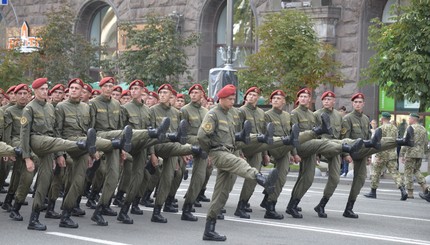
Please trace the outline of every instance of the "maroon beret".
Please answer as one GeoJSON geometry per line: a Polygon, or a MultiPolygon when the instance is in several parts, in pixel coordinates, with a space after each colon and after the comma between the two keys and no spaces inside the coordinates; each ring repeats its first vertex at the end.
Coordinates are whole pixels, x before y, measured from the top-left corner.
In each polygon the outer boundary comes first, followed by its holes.
{"type": "Polygon", "coordinates": [[[169,84],[164,84],[162,85],[158,88],[157,93],[160,93],[161,90],[164,89],[171,91],[173,94],[174,92],[172,91],[174,91],[173,87],[169,84]]]}
{"type": "Polygon", "coordinates": [[[153,91],[149,91],[148,94],[148,96],[151,96],[157,99],[158,101],[159,97],[158,94],[153,91]]]}
{"type": "Polygon", "coordinates": [[[16,93],[20,90],[24,89],[25,90],[29,91],[29,86],[26,84],[20,84],[16,86],[15,87],[15,88],[13,92],[16,93]]]}
{"type": "Polygon", "coordinates": [[[336,98],[336,96],[334,92],[330,91],[327,91],[323,93],[321,97],[321,101],[322,100],[326,97],[331,97],[336,98]]]}
{"type": "Polygon", "coordinates": [[[360,93],[358,93],[354,94],[351,98],[351,101],[353,101],[358,98],[359,99],[363,99],[364,101],[364,94],[360,93]]]}
{"type": "Polygon", "coordinates": [[[131,96],[131,94],[130,90],[123,90],[121,94],[121,98],[124,96],[131,96]]]}
{"type": "Polygon", "coordinates": [[[139,80],[135,80],[131,82],[129,86],[129,90],[130,90],[132,86],[139,86],[143,88],[145,87],[145,85],[143,81],[139,80]]]}
{"type": "Polygon", "coordinates": [[[100,79],[99,86],[101,87],[105,84],[109,82],[110,83],[116,84],[115,83],[115,79],[112,77],[104,77],[101,81],[100,79]]]}
{"type": "Polygon", "coordinates": [[[47,78],[39,78],[35,80],[34,80],[32,84],[32,88],[35,89],[37,89],[41,87],[42,85],[47,84],[48,80],[47,78]]]}
{"type": "Polygon", "coordinates": [[[84,84],[83,88],[89,92],[89,93],[93,93],[91,92],[93,91],[91,86],[88,84],[84,84]]]}
{"type": "Polygon", "coordinates": [[[185,98],[184,94],[178,93],[176,96],[176,98],[181,98],[185,100],[185,98]]]}
{"type": "Polygon", "coordinates": [[[77,78],[73,78],[75,79],[71,79],[68,83],[68,87],[70,87],[70,85],[74,83],[78,84],[82,87],[84,87],[84,83],[81,79],[77,78]]]}
{"type": "Polygon", "coordinates": [[[66,88],[64,91],[65,94],[69,93],[69,88],[66,88]]]}
{"type": "Polygon", "coordinates": [[[297,92],[296,97],[298,97],[301,95],[299,94],[305,93],[309,95],[310,97],[311,95],[311,90],[307,88],[304,88],[302,89],[297,92]]]}
{"type": "Polygon", "coordinates": [[[247,98],[245,97],[249,94],[247,93],[254,92],[260,95],[261,93],[261,89],[257,88],[259,87],[254,86],[250,88],[246,91],[246,92],[244,96],[244,98],[247,98]]]}
{"type": "Polygon", "coordinates": [[[285,95],[284,91],[280,90],[276,90],[272,92],[270,96],[270,100],[272,100],[273,96],[278,95],[284,97],[285,97],[285,95]]]}
{"type": "Polygon", "coordinates": [[[225,86],[220,90],[218,91],[217,96],[219,98],[225,98],[229,96],[237,94],[236,93],[236,87],[234,85],[230,84],[229,84],[225,86]]]}
{"type": "Polygon", "coordinates": [[[92,89],[92,94],[93,96],[100,95],[101,94],[100,90],[94,89],[93,91],[92,89]]]}
{"type": "Polygon", "coordinates": [[[12,92],[14,92],[14,91],[16,87],[16,85],[12,86],[6,91],[6,94],[8,94],[12,92]]]}
{"type": "Polygon", "coordinates": [[[123,90],[121,86],[119,85],[117,85],[113,87],[113,91],[120,92],[121,94],[123,90]]]}
{"type": "Polygon", "coordinates": [[[204,90],[201,84],[195,84],[189,88],[188,93],[189,94],[190,94],[192,90],[200,90],[204,92],[204,90]]]}
{"type": "Polygon", "coordinates": [[[207,98],[207,102],[211,102],[214,103],[214,99],[212,98],[207,98]]]}

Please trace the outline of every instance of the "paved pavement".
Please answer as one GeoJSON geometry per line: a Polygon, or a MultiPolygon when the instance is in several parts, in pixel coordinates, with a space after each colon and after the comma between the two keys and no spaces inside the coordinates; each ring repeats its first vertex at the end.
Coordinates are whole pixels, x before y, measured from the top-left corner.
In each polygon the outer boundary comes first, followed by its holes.
{"type": "MultiPolygon", "coordinates": [[[[312,208],[320,201],[326,177],[316,177],[313,185],[300,204],[303,209],[303,219],[294,219],[284,212],[295,180],[298,173],[290,173],[285,187],[277,205],[277,210],[286,216],[283,220],[272,220],[264,219],[264,210],[258,206],[262,198],[262,188],[258,186],[255,193],[250,201],[253,211],[250,219],[240,219],[233,215],[244,179],[239,177],[226,206],[227,212],[225,221],[218,221],[216,230],[227,236],[226,244],[373,244],[430,244],[430,203],[418,198],[412,200],[400,201],[400,194],[390,179],[383,179],[378,192],[378,199],[369,199],[360,195],[353,210],[360,215],[359,219],[348,219],[341,216],[349,193],[351,178],[341,178],[341,182],[336,192],[326,207],[327,219],[318,218],[312,208]]],[[[202,241],[202,235],[205,223],[205,216],[209,203],[203,203],[203,207],[197,209],[196,215],[200,218],[197,222],[180,221],[180,213],[175,214],[167,213],[162,214],[168,219],[168,224],[157,224],[150,221],[152,210],[144,207],[144,216],[131,215],[134,220],[134,225],[127,225],[117,222],[115,217],[106,217],[110,225],[106,227],[98,227],[90,219],[93,210],[86,209],[87,216],[73,219],[79,223],[79,229],[66,229],[58,227],[59,220],[46,220],[42,212],[40,220],[49,227],[46,232],[30,231],[26,229],[30,213],[30,206],[23,206],[22,211],[24,222],[16,222],[9,220],[8,215],[5,211],[0,210],[0,244],[60,244],[64,245],[73,244],[196,244],[211,243],[202,241]]],[[[189,180],[183,182],[178,192],[177,196],[181,208],[189,180]]],[[[215,177],[213,176],[209,182],[207,194],[212,195],[215,177]]],[[[366,193],[369,189],[367,180],[362,192],[366,193]]],[[[60,205],[61,200],[57,200],[57,212],[60,205]]],[[[0,199],[4,199],[5,194],[1,194],[0,199]]],[[[420,189],[416,186],[416,193],[420,189]]],[[[31,198],[27,198],[31,205],[31,198]]],[[[81,200],[85,203],[86,199],[81,200]]]]}

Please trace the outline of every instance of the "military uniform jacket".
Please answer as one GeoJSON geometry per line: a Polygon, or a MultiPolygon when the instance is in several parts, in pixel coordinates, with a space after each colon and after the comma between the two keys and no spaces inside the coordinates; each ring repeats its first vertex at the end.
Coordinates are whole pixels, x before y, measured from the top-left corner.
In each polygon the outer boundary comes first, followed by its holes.
{"type": "Polygon", "coordinates": [[[327,139],[340,139],[340,136],[342,124],[342,117],[338,110],[334,110],[336,109],[331,110],[324,108],[322,108],[314,112],[316,123],[318,127],[322,124],[321,117],[322,113],[326,113],[329,115],[331,127],[332,127],[333,134],[331,135],[327,134],[323,134],[320,138],[327,139]]]}
{"type": "Polygon", "coordinates": [[[265,112],[265,121],[269,123],[270,121],[274,126],[275,130],[274,131],[274,136],[286,136],[290,135],[291,127],[291,117],[289,113],[285,111],[274,108],[271,109],[265,112]]]}
{"type": "Polygon", "coordinates": [[[121,116],[123,123],[123,125],[129,125],[134,129],[146,129],[151,126],[150,111],[149,107],[145,105],[142,101],[139,101],[135,99],[134,99],[122,106],[122,111],[121,116]]]}
{"type": "Polygon", "coordinates": [[[106,131],[117,130],[122,128],[120,117],[121,108],[120,103],[116,100],[111,98],[107,98],[102,95],[100,95],[93,99],[89,101],[90,109],[90,127],[95,129],[97,131],[106,131]]]}
{"type": "Polygon", "coordinates": [[[265,113],[262,109],[252,105],[248,103],[246,103],[246,104],[239,108],[240,114],[239,113],[242,125],[245,120],[251,121],[252,125],[252,129],[251,133],[257,134],[258,133],[265,133],[266,129],[265,130],[266,124],[264,117],[265,113]]]}
{"type": "Polygon", "coordinates": [[[425,155],[428,151],[428,134],[425,128],[421,125],[417,123],[411,125],[412,128],[413,126],[414,132],[414,147],[402,146],[401,150],[400,155],[409,158],[423,158],[427,157],[425,155]]]}
{"type": "MultiPolygon", "coordinates": [[[[396,138],[398,133],[398,131],[397,127],[389,123],[385,124],[384,124],[379,127],[382,131],[382,137],[387,137],[396,138]]],[[[397,159],[397,149],[395,148],[388,150],[377,153],[376,152],[376,157],[377,157],[382,160],[386,161],[390,160],[394,160],[397,159]]]]}
{"type": "Polygon", "coordinates": [[[1,108],[0,110],[0,140],[4,141],[4,133],[5,125],[4,116],[4,112],[1,108]]]}
{"type": "Polygon", "coordinates": [[[55,109],[55,118],[56,116],[55,130],[59,138],[60,137],[66,139],[73,136],[80,136],[85,137],[90,125],[90,108],[88,104],[77,101],[73,101],[69,98],[68,100],[58,103],[55,109]]]}
{"type": "Polygon", "coordinates": [[[223,109],[221,105],[217,105],[208,112],[204,118],[201,126],[198,131],[198,139],[200,147],[204,150],[208,152],[212,150],[227,150],[231,152],[235,151],[234,150],[235,138],[235,125],[233,121],[233,114],[228,112],[230,110],[223,109]]]}
{"type": "Polygon", "coordinates": [[[25,106],[16,105],[9,107],[8,107],[5,112],[4,116],[5,126],[4,136],[4,140],[7,144],[12,145],[12,142],[19,142],[20,140],[21,122],[22,114],[24,107],[25,106]]]}
{"type": "Polygon", "coordinates": [[[311,130],[316,124],[316,120],[314,115],[306,106],[300,105],[298,107],[291,111],[291,120],[292,124],[298,124],[300,128],[300,132],[302,132],[306,130],[311,130]]]}
{"type": "Polygon", "coordinates": [[[362,113],[355,111],[354,111],[344,116],[342,123],[341,135],[341,139],[348,138],[355,139],[362,138],[360,139],[366,140],[370,139],[371,135],[370,126],[370,121],[368,117],[362,113]]]}
{"type": "Polygon", "coordinates": [[[208,111],[206,108],[202,107],[200,103],[191,102],[181,108],[180,113],[181,111],[181,119],[185,120],[189,123],[188,132],[189,135],[197,136],[198,130],[200,127],[204,117],[208,111]]]}
{"type": "Polygon", "coordinates": [[[44,101],[42,101],[35,98],[35,99],[26,105],[23,111],[21,121],[21,129],[20,133],[22,153],[22,158],[30,158],[31,151],[30,144],[30,135],[42,135],[54,137],[55,111],[53,105],[44,101]]]}
{"type": "Polygon", "coordinates": [[[170,105],[160,103],[150,107],[150,111],[151,125],[153,128],[157,128],[161,123],[163,118],[166,117],[170,118],[170,126],[168,132],[176,132],[178,128],[179,124],[180,114],[178,110],[170,105]]]}
{"type": "MultiPolygon", "coordinates": [[[[227,112],[231,114],[233,118],[233,122],[235,130],[235,132],[239,132],[242,131],[243,125],[240,120],[240,113],[239,108],[233,107],[227,112]]],[[[212,108],[216,106],[214,104],[214,106],[212,108]]]]}

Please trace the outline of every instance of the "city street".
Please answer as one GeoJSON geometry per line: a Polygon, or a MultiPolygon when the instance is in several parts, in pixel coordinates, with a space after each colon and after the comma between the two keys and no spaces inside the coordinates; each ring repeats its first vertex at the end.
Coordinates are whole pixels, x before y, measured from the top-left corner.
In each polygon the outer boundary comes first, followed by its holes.
{"type": "MultiPolygon", "coordinates": [[[[377,193],[379,199],[369,199],[361,195],[369,191],[369,181],[368,179],[356,204],[354,210],[359,215],[359,219],[349,219],[342,216],[349,192],[351,179],[341,178],[341,183],[326,207],[327,219],[319,218],[313,208],[321,199],[326,177],[316,177],[314,184],[302,200],[300,204],[303,210],[304,219],[294,219],[284,212],[297,174],[296,172],[290,174],[277,206],[277,211],[284,214],[285,218],[281,220],[272,220],[264,219],[264,211],[259,205],[262,198],[262,188],[258,186],[250,202],[253,209],[250,220],[241,219],[233,215],[239,196],[243,180],[239,177],[231,194],[226,207],[227,211],[225,219],[217,222],[216,231],[227,236],[226,244],[331,244],[430,244],[430,203],[418,197],[419,186],[415,188],[415,200],[399,201],[400,194],[389,177],[384,178],[377,193]]],[[[82,205],[88,214],[82,218],[72,217],[79,225],[79,229],[71,229],[59,228],[59,220],[44,219],[44,213],[41,213],[40,221],[48,226],[47,231],[42,232],[26,230],[30,214],[30,206],[23,206],[21,214],[25,217],[23,222],[15,222],[10,220],[7,213],[1,209],[0,216],[0,244],[109,244],[113,245],[128,244],[195,244],[210,243],[202,240],[205,223],[205,216],[209,203],[203,203],[203,208],[196,208],[196,215],[200,219],[196,222],[180,221],[180,214],[162,213],[168,220],[167,224],[152,223],[150,220],[152,209],[144,208],[144,216],[130,215],[134,220],[134,225],[128,225],[117,222],[115,217],[105,217],[109,222],[109,226],[105,227],[96,226],[90,219],[93,211],[85,207],[86,198],[82,198],[82,205]]],[[[190,180],[183,181],[176,197],[179,199],[179,208],[182,208],[183,198],[190,180]]],[[[213,174],[208,186],[207,195],[212,195],[215,178],[213,174]]],[[[61,200],[57,200],[56,212],[59,212],[61,200]]],[[[0,199],[4,200],[5,194],[1,194],[0,199]]],[[[27,200],[31,203],[32,199],[28,196],[27,200]]],[[[120,211],[115,206],[113,210],[120,211]]]]}

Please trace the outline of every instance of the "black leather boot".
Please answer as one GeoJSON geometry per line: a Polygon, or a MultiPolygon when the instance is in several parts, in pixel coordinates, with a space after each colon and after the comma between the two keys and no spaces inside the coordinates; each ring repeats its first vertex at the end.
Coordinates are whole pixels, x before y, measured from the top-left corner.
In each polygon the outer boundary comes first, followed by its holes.
{"type": "Polygon", "coordinates": [[[23,204],[17,203],[16,200],[11,210],[9,217],[14,220],[17,221],[23,221],[23,218],[19,212],[22,205],[23,204]]]}
{"type": "Polygon", "coordinates": [[[86,140],[81,141],[77,141],[76,143],[79,149],[87,151],[90,155],[94,155],[96,151],[96,145],[95,147],[96,139],[96,130],[92,128],[89,128],[87,132],[87,136],[86,140]]]}
{"type": "Polygon", "coordinates": [[[96,201],[96,196],[98,192],[93,189],[90,192],[89,196],[87,197],[88,199],[86,203],[86,206],[91,209],[96,209],[97,204],[96,201]]]}
{"type": "Polygon", "coordinates": [[[167,223],[167,219],[161,215],[161,206],[159,205],[155,205],[154,208],[153,213],[151,219],[152,222],[161,223],[167,223]]]}
{"type": "Polygon", "coordinates": [[[2,209],[8,212],[10,212],[12,208],[12,201],[14,197],[14,194],[8,193],[7,194],[3,203],[1,206],[2,209]]]}
{"type": "Polygon", "coordinates": [[[101,213],[102,215],[111,216],[117,216],[117,212],[113,210],[110,206],[112,200],[110,200],[108,204],[101,206],[103,207],[101,213]]]}
{"type": "Polygon", "coordinates": [[[428,202],[430,202],[430,191],[426,190],[427,191],[421,192],[419,194],[420,197],[428,202]]]}
{"type": "Polygon", "coordinates": [[[330,118],[328,114],[324,112],[324,113],[321,114],[321,126],[315,127],[311,130],[316,134],[318,135],[327,134],[332,135],[332,128],[330,122],[330,118]]]}
{"type": "Polygon", "coordinates": [[[227,239],[226,236],[218,234],[215,230],[216,220],[217,219],[207,219],[203,236],[203,240],[216,241],[224,241],[227,239]]]}
{"type": "Polygon", "coordinates": [[[133,219],[132,219],[128,216],[128,212],[131,204],[126,202],[122,205],[122,206],[119,213],[117,217],[117,220],[125,224],[133,224],[133,219]]]}
{"type": "Polygon", "coordinates": [[[364,140],[364,146],[367,148],[372,148],[372,147],[376,149],[380,149],[381,147],[381,142],[380,144],[382,137],[382,130],[381,128],[377,128],[374,133],[371,139],[369,140],[364,140]]]}
{"type": "Polygon", "coordinates": [[[256,175],[256,182],[260,185],[264,187],[267,194],[270,194],[274,192],[274,189],[276,182],[278,178],[279,171],[275,168],[274,170],[273,168],[267,177],[258,172],[256,175]]]}
{"type": "Polygon", "coordinates": [[[187,138],[187,134],[188,122],[183,119],[180,122],[177,132],[171,133],[167,133],[167,138],[172,142],[178,142],[183,145],[184,144],[186,144],[187,138]]]}
{"type": "Polygon", "coordinates": [[[408,195],[404,186],[400,186],[402,187],[399,187],[399,189],[401,193],[401,199],[399,200],[405,201],[408,197],[408,195]]]}
{"type": "Polygon", "coordinates": [[[244,211],[248,213],[252,213],[253,211],[251,207],[250,208],[250,203],[247,201],[244,208],[244,211]]]}
{"type": "Polygon", "coordinates": [[[209,154],[200,147],[198,146],[192,146],[191,149],[192,154],[193,154],[200,157],[202,159],[207,159],[208,155],[209,154]]]}
{"type": "Polygon", "coordinates": [[[376,193],[376,189],[372,188],[371,188],[370,192],[366,194],[364,194],[364,196],[370,198],[375,198],[376,200],[377,196],[376,193]]]}
{"type": "Polygon", "coordinates": [[[56,219],[60,219],[62,215],[54,211],[56,202],[55,200],[49,200],[48,202],[48,206],[46,211],[45,218],[56,219]]]}
{"type": "Polygon", "coordinates": [[[133,131],[131,126],[129,125],[128,125],[124,127],[121,138],[121,147],[124,151],[129,152],[132,150],[132,145],[131,143],[133,131]]]}
{"type": "Polygon", "coordinates": [[[93,214],[91,218],[91,220],[97,223],[97,225],[103,226],[107,226],[108,224],[108,222],[104,220],[103,215],[102,217],[102,212],[103,206],[101,205],[97,205],[93,214]]]}
{"type": "Polygon", "coordinates": [[[315,207],[314,208],[314,209],[317,213],[320,218],[327,218],[327,214],[325,212],[325,207],[327,203],[329,200],[328,198],[324,197],[320,200],[320,203],[315,207]]]}
{"type": "Polygon", "coordinates": [[[166,133],[170,126],[170,118],[164,117],[162,120],[161,124],[159,125],[157,129],[151,129],[153,128],[148,129],[148,133],[149,137],[153,138],[157,138],[160,142],[165,141],[166,135],[166,133]]]}
{"type": "Polygon", "coordinates": [[[297,211],[297,206],[300,201],[300,199],[290,199],[290,201],[287,206],[286,213],[289,214],[294,218],[303,218],[303,215],[299,213],[298,209],[297,211]]]}
{"type": "Polygon", "coordinates": [[[258,142],[263,143],[269,144],[269,145],[273,144],[273,139],[274,129],[275,129],[273,124],[270,121],[266,126],[266,130],[265,134],[259,134],[257,137],[258,142]]]}
{"type": "Polygon", "coordinates": [[[178,209],[173,206],[173,199],[175,199],[171,196],[168,196],[166,199],[163,210],[163,212],[167,212],[176,213],[178,212],[178,209]]]}
{"type": "Polygon", "coordinates": [[[124,201],[124,196],[125,192],[123,191],[118,190],[115,196],[115,198],[113,202],[113,205],[118,205],[116,206],[121,207],[124,201]]]}
{"type": "Polygon", "coordinates": [[[71,216],[71,210],[63,210],[60,222],[59,227],[68,228],[78,228],[79,225],[70,218],[71,216]]]}
{"type": "Polygon", "coordinates": [[[354,141],[353,145],[351,145],[344,143],[342,145],[342,152],[348,153],[352,154],[357,152],[363,147],[364,143],[362,139],[360,138],[354,141]]]}
{"type": "Polygon", "coordinates": [[[40,223],[39,220],[40,211],[36,210],[32,212],[30,217],[29,224],[27,228],[27,229],[31,230],[35,230],[44,231],[47,229],[46,225],[40,223]]]}
{"type": "Polygon", "coordinates": [[[22,148],[18,147],[15,147],[14,150],[16,156],[19,157],[17,156],[22,156],[22,148]]]}
{"type": "Polygon", "coordinates": [[[205,194],[206,188],[202,188],[202,189],[199,194],[197,198],[199,201],[204,202],[210,202],[210,198],[206,197],[205,194]]]}
{"type": "Polygon", "coordinates": [[[250,219],[250,215],[244,210],[246,203],[246,201],[242,200],[238,202],[237,208],[234,214],[234,215],[239,217],[241,218],[250,219]]]}
{"type": "Polygon", "coordinates": [[[353,208],[355,201],[348,201],[344,212],[343,215],[344,217],[351,218],[358,218],[358,215],[353,212],[353,208]]]}
{"type": "Polygon", "coordinates": [[[224,218],[225,218],[223,213],[221,209],[220,211],[217,215],[217,220],[224,220],[224,218]]]}
{"type": "Polygon", "coordinates": [[[193,205],[195,206],[193,207],[202,207],[202,204],[198,201],[200,200],[196,199],[193,205]]]}
{"type": "Polygon", "coordinates": [[[285,217],[281,214],[277,213],[275,209],[276,203],[274,202],[267,202],[266,212],[264,216],[264,218],[269,219],[275,219],[280,220],[284,218],[285,217]]]}
{"type": "Polygon", "coordinates": [[[291,134],[288,136],[286,136],[282,137],[283,144],[286,145],[291,145],[297,148],[298,147],[300,146],[299,137],[300,131],[300,127],[297,125],[299,124],[293,124],[291,131],[291,134]]]}
{"type": "Polygon", "coordinates": [[[413,147],[414,145],[414,129],[410,126],[409,126],[406,131],[406,134],[404,138],[400,138],[396,139],[396,142],[398,146],[408,146],[413,147]]]}
{"type": "Polygon", "coordinates": [[[135,199],[133,200],[130,213],[132,214],[139,215],[143,215],[143,209],[142,211],[139,207],[140,197],[135,197],[135,199]]]}
{"type": "Polygon", "coordinates": [[[267,208],[268,198],[269,195],[263,191],[264,197],[260,204],[260,208],[261,207],[266,209],[267,208]]]}
{"type": "Polygon", "coordinates": [[[75,207],[71,210],[71,214],[72,216],[76,216],[77,217],[86,215],[86,212],[80,208],[80,205],[82,196],[79,196],[77,199],[76,206],[77,207],[75,207]]]}
{"type": "Polygon", "coordinates": [[[181,220],[192,221],[196,221],[199,219],[191,213],[191,209],[193,205],[190,203],[184,203],[183,207],[183,211],[181,216],[181,220]]]}
{"type": "Polygon", "coordinates": [[[243,124],[243,127],[241,132],[235,133],[235,141],[241,141],[245,143],[245,144],[249,144],[250,142],[250,134],[252,130],[252,124],[250,121],[246,120],[245,120],[243,124]]]}
{"type": "Polygon", "coordinates": [[[154,207],[153,201],[150,197],[151,193],[150,191],[146,191],[140,201],[140,204],[146,207],[154,207]]]}

